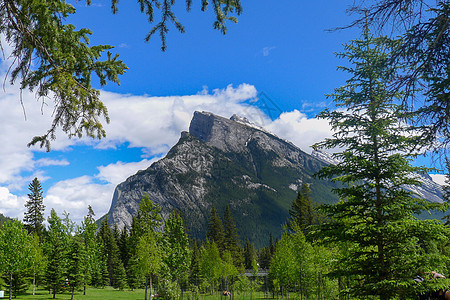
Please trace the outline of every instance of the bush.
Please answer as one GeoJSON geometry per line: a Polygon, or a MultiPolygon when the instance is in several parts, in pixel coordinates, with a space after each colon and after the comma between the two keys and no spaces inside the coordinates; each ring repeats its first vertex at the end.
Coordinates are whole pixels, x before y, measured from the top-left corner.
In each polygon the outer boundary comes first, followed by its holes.
{"type": "Polygon", "coordinates": [[[159,285],[158,294],[161,299],[165,299],[170,300],[177,299],[181,296],[181,291],[179,286],[176,282],[172,282],[166,279],[164,279],[160,281],[159,285]]]}

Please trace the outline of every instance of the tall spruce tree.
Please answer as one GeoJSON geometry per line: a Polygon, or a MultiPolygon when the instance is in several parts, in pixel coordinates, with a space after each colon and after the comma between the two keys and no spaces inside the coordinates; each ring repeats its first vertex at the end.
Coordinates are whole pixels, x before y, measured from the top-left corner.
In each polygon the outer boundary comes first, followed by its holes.
{"type": "Polygon", "coordinates": [[[242,249],[240,243],[240,239],[237,231],[237,227],[229,205],[227,205],[225,211],[223,220],[224,220],[223,224],[224,228],[224,246],[225,250],[229,252],[232,256],[235,267],[239,269],[243,267],[243,260],[242,249]]]}
{"type": "Polygon", "coordinates": [[[83,295],[86,295],[86,287],[89,283],[97,285],[97,280],[98,282],[100,267],[99,256],[100,248],[95,237],[95,234],[97,230],[97,226],[94,219],[95,214],[91,206],[88,204],[88,213],[85,217],[80,228],[80,234],[83,240],[86,253],[86,259],[84,263],[86,264],[86,268],[84,270],[83,295]]]}
{"type": "Polygon", "coordinates": [[[29,232],[34,232],[41,237],[44,227],[43,223],[44,219],[44,213],[45,207],[43,204],[43,194],[42,187],[38,179],[35,177],[28,187],[30,192],[28,195],[29,200],[26,202],[25,206],[28,210],[24,213],[24,217],[23,219],[26,227],[29,232]]]}
{"type": "Polygon", "coordinates": [[[105,218],[101,224],[99,232],[99,236],[102,242],[103,248],[103,255],[106,259],[107,264],[107,268],[109,275],[110,285],[121,290],[125,288],[126,284],[126,273],[122,262],[120,256],[120,252],[115,239],[113,233],[108,224],[108,218],[105,218]]]}
{"type": "Polygon", "coordinates": [[[338,56],[348,59],[351,65],[339,68],[351,74],[345,85],[336,89],[334,94],[330,95],[338,109],[333,111],[327,109],[320,114],[318,118],[327,119],[334,131],[333,136],[313,146],[320,149],[338,149],[334,157],[342,162],[324,167],[319,173],[320,177],[342,183],[342,187],[335,189],[341,200],[336,205],[327,205],[323,207],[330,218],[329,223],[322,225],[320,231],[329,242],[333,241],[345,244],[345,251],[335,267],[335,275],[345,277],[349,284],[347,292],[356,297],[375,296],[382,300],[396,298],[406,291],[413,291],[416,287],[411,279],[421,270],[434,270],[442,261],[442,257],[429,253],[430,248],[423,246],[443,240],[447,231],[441,223],[435,220],[419,220],[415,214],[437,207],[417,195],[404,189],[405,185],[416,186],[421,184],[415,173],[427,171],[425,168],[412,167],[410,161],[414,152],[423,142],[414,129],[406,125],[405,121],[414,116],[404,114],[405,109],[401,104],[402,92],[389,87],[402,70],[391,64],[392,49],[398,46],[398,42],[384,37],[372,37],[366,25],[361,38],[345,45],[345,51],[338,56]]]}
{"type": "Polygon", "coordinates": [[[211,242],[214,241],[220,252],[221,253],[223,252],[224,248],[224,244],[225,236],[223,224],[219,216],[215,207],[214,206],[212,207],[208,226],[207,237],[211,242]]]}
{"type": "Polygon", "coordinates": [[[298,193],[297,198],[293,202],[291,207],[289,210],[289,214],[290,216],[287,222],[288,227],[291,231],[295,228],[298,228],[302,230],[302,232],[306,234],[309,226],[313,224],[314,220],[314,210],[312,204],[311,196],[311,191],[308,184],[304,183],[298,193]]]}

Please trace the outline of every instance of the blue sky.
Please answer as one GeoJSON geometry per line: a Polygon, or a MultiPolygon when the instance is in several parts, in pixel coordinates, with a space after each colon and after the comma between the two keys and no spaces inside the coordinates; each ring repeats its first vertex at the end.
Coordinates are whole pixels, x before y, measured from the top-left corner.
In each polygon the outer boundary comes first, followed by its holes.
{"type": "MultiPolygon", "coordinates": [[[[109,84],[102,88],[101,98],[109,108],[111,124],[106,127],[108,137],[100,142],[87,139],[69,140],[60,133],[50,153],[25,146],[32,136],[42,134],[49,125],[52,109],[51,103],[41,112],[41,106],[30,93],[24,93],[26,121],[19,100],[18,86],[7,86],[0,94],[0,122],[3,134],[0,140],[3,146],[0,150],[0,212],[13,217],[22,217],[29,182],[37,176],[43,185],[47,214],[52,207],[60,213],[66,209],[77,222],[86,214],[89,203],[99,217],[108,211],[114,187],[138,170],[147,168],[153,161],[161,157],[176,143],[182,130],[187,130],[193,111],[204,110],[228,117],[235,113],[242,115],[282,137],[290,140],[307,152],[310,145],[329,135],[329,128],[325,121],[314,120],[314,116],[331,102],[324,95],[345,82],[346,74],[336,71],[336,66],[346,64],[333,54],[342,50],[342,44],[360,34],[356,29],[327,33],[327,29],[350,23],[353,17],[344,12],[354,1],[331,1],[327,0],[309,1],[288,0],[280,1],[242,1],[244,10],[237,24],[229,23],[226,36],[212,29],[213,17],[212,11],[200,12],[200,1],[194,0],[192,11],[186,14],[183,1],[179,1],[176,12],[187,31],[181,35],[173,26],[169,32],[166,53],[160,50],[161,43],[157,35],[147,44],[143,40],[150,27],[144,15],[140,14],[137,3],[119,2],[119,14],[111,15],[110,0],[93,0],[92,6],[86,7],[82,1],[73,3],[78,12],[67,20],[79,28],[84,27],[92,29],[91,44],[109,44],[116,47],[111,52],[118,53],[130,69],[121,78],[121,85],[109,84]]],[[[4,77],[9,61],[0,61],[0,77],[4,77]]]]}

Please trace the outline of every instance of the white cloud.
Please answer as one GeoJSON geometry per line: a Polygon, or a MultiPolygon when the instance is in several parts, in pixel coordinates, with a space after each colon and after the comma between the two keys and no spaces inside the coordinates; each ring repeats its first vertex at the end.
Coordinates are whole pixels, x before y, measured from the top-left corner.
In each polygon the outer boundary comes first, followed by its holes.
{"type": "Polygon", "coordinates": [[[263,56],[269,56],[271,51],[277,47],[271,46],[269,47],[264,47],[262,51],[263,56]]]}
{"type": "Polygon", "coordinates": [[[158,97],[122,95],[103,91],[101,97],[108,108],[111,121],[105,128],[107,132],[107,138],[100,141],[96,147],[103,148],[115,147],[126,141],[133,147],[145,147],[149,156],[167,152],[170,147],[174,145],[180,136],[180,132],[188,130],[191,119],[195,110],[208,111],[222,116],[229,117],[235,113],[241,114],[252,120],[259,116],[252,111],[244,101],[256,97],[257,91],[254,86],[247,84],[242,84],[235,88],[230,85],[224,89],[214,89],[211,94],[205,90],[195,95],[158,97]]]}
{"type": "Polygon", "coordinates": [[[66,159],[56,160],[51,159],[47,158],[43,158],[41,159],[40,159],[35,162],[37,167],[50,166],[66,166],[70,164],[66,159]]]}
{"type": "Polygon", "coordinates": [[[65,210],[70,214],[70,218],[79,224],[83,218],[87,213],[87,209],[88,205],[91,205],[97,217],[104,215],[108,210],[111,203],[112,196],[115,186],[112,184],[101,184],[95,183],[93,176],[84,176],[76,178],[61,181],[52,186],[48,191],[44,199],[44,204],[47,210],[46,213],[47,215],[52,207],[60,216],[65,210]]]}
{"type": "Polygon", "coordinates": [[[265,126],[271,131],[283,138],[291,140],[303,149],[316,141],[311,137],[325,135],[326,127],[321,123],[309,118],[297,111],[283,114],[273,123],[264,112],[248,103],[257,97],[257,89],[251,84],[242,84],[236,87],[230,85],[223,89],[215,89],[210,92],[205,88],[197,94],[193,95],[159,97],[124,95],[102,91],[101,98],[108,108],[112,123],[106,125],[107,137],[99,141],[88,139],[69,139],[60,132],[52,145],[52,149],[60,151],[57,159],[53,157],[36,159],[35,152],[42,149],[25,147],[33,136],[44,134],[52,122],[52,107],[44,105],[30,92],[24,91],[22,95],[27,119],[24,118],[24,112],[20,102],[19,92],[15,86],[5,85],[5,93],[0,93],[0,118],[3,130],[0,139],[0,171],[1,202],[0,207],[7,216],[18,216],[23,214],[25,199],[19,195],[34,177],[38,177],[40,181],[45,181],[53,176],[41,168],[52,166],[60,166],[67,169],[67,179],[57,182],[45,192],[45,204],[48,211],[54,207],[59,214],[66,210],[75,221],[79,222],[86,213],[87,205],[91,205],[99,217],[108,211],[115,186],[139,170],[147,168],[155,159],[148,158],[163,155],[179,140],[181,130],[187,130],[194,111],[207,111],[226,117],[236,113],[259,125],[265,126]],[[65,151],[71,151],[74,145],[81,144],[91,146],[93,151],[99,148],[116,148],[128,142],[129,147],[143,147],[142,161],[127,163],[113,161],[105,166],[98,166],[98,174],[89,174],[75,178],[70,178],[71,163],[64,156],[65,151]]]}
{"type": "Polygon", "coordinates": [[[130,176],[135,174],[138,170],[142,170],[146,169],[154,162],[162,157],[156,157],[150,160],[146,159],[138,162],[124,163],[120,161],[115,163],[110,164],[106,166],[102,166],[98,167],[99,173],[95,177],[99,179],[115,186],[124,181],[130,176]]]}
{"type": "Polygon", "coordinates": [[[19,197],[11,193],[8,188],[4,187],[0,187],[0,213],[6,216],[11,216],[16,217],[21,220],[23,217],[23,213],[25,210],[24,206],[27,200],[27,197],[19,197]]]}
{"type": "Polygon", "coordinates": [[[328,137],[331,137],[331,129],[327,120],[311,118],[309,118],[304,114],[295,109],[294,111],[282,113],[279,117],[270,124],[266,126],[267,129],[280,137],[290,141],[307,153],[311,152],[310,146],[328,137]]]}

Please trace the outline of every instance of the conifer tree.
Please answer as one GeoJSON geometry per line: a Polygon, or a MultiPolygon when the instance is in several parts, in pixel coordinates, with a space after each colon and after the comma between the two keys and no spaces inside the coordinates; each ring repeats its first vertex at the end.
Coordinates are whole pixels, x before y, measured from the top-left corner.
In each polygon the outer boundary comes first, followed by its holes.
{"type": "Polygon", "coordinates": [[[68,248],[68,260],[67,277],[69,285],[71,292],[71,299],[73,300],[75,290],[84,285],[85,281],[85,276],[87,268],[88,270],[86,247],[82,238],[79,234],[70,239],[70,242],[68,248]]]}
{"type": "Polygon", "coordinates": [[[240,269],[242,267],[243,263],[242,249],[240,243],[240,239],[237,230],[236,224],[229,205],[227,205],[225,211],[223,220],[224,230],[224,249],[230,253],[233,258],[233,262],[236,268],[240,269]]]}
{"type": "Polygon", "coordinates": [[[254,246],[247,237],[246,237],[244,249],[244,265],[246,269],[251,269],[253,261],[256,260],[256,251],[254,246]]]}
{"type": "Polygon", "coordinates": [[[57,214],[53,208],[48,219],[49,226],[45,246],[45,250],[48,260],[47,268],[45,278],[48,287],[52,290],[53,298],[56,298],[56,293],[60,292],[65,283],[67,267],[67,258],[69,237],[67,233],[67,229],[64,224],[62,219],[57,214]]]}
{"type": "Polygon", "coordinates": [[[196,286],[200,285],[199,284],[200,272],[200,251],[196,240],[194,240],[192,248],[192,252],[191,261],[189,269],[189,279],[190,283],[195,285],[196,286]]]}
{"type": "Polygon", "coordinates": [[[28,187],[30,192],[28,195],[29,200],[26,202],[25,206],[27,210],[24,214],[24,221],[25,225],[29,232],[34,232],[41,237],[44,227],[43,223],[44,219],[44,213],[45,207],[43,204],[43,194],[42,187],[38,179],[35,177],[28,187]]]}
{"type": "Polygon", "coordinates": [[[219,216],[215,207],[213,206],[212,208],[208,225],[207,238],[212,242],[213,240],[221,253],[224,249],[224,242],[225,238],[224,229],[222,222],[219,216]]]}
{"type": "Polygon", "coordinates": [[[314,212],[310,195],[311,191],[308,184],[304,183],[298,193],[296,200],[294,200],[290,209],[289,208],[289,213],[290,217],[287,222],[289,229],[292,230],[296,226],[302,230],[302,232],[306,234],[309,226],[313,224],[314,216],[314,212]]]}
{"type": "Polygon", "coordinates": [[[443,240],[447,230],[436,220],[419,220],[414,214],[437,207],[418,195],[404,189],[405,185],[421,185],[415,173],[427,170],[411,166],[410,161],[414,154],[414,150],[424,142],[414,129],[406,125],[405,121],[414,116],[404,114],[405,109],[401,103],[402,92],[390,89],[390,85],[402,70],[391,64],[392,49],[398,46],[398,42],[384,37],[372,37],[366,25],[361,39],[352,41],[345,46],[346,51],[339,56],[349,59],[351,66],[339,67],[352,75],[345,86],[336,89],[334,94],[330,95],[338,109],[333,111],[327,109],[318,116],[328,120],[334,132],[333,137],[315,145],[315,148],[330,149],[338,148],[338,152],[333,156],[342,163],[325,166],[318,174],[323,178],[330,178],[336,182],[341,182],[342,186],[335,190],[341,199],[337,204],[322,207],[330,218],[328,223],[322,225],[320,231],[329,243],[333,241],[344,244],[345,251],[335,267],[334,274],[348,279],[349,285],[347,291],[350,295],[357,297],[375,296],[382,300],[402,297],[404,291],[413,291],[417,287],[411,279],[422,269],[431,270],[436,268],[443,257],[427,253],[427,248],[422,245],[443,240]]]}
{"type": "Polygon", "coordinates": [[[93,283],[98,284],[99,272],[99,263],[100,255],[99,257],[100,248],[95,237],[97,226],[94,219],[95,214],[91,206],[88,204],[88,214],[85,216],[80,229],[80,234],[83,240],[86,253],[86,262],[85,260],[86,267],[84,270],[83,295],[86,295],[86,286],[89,282],[93,283]]]}
{"type": "Polygon", "coordinates": [[[99,232],[99,236],[103,244],[103,255],[106,259],[107,268],[109,276],[110,285],[121,290],[125,288],[126,284],[126,273],[122,262],[120,258],[120,252],[113,234],[108,224],[108,218],[106,217],[103,221],[100,228],[99,232]]]}

